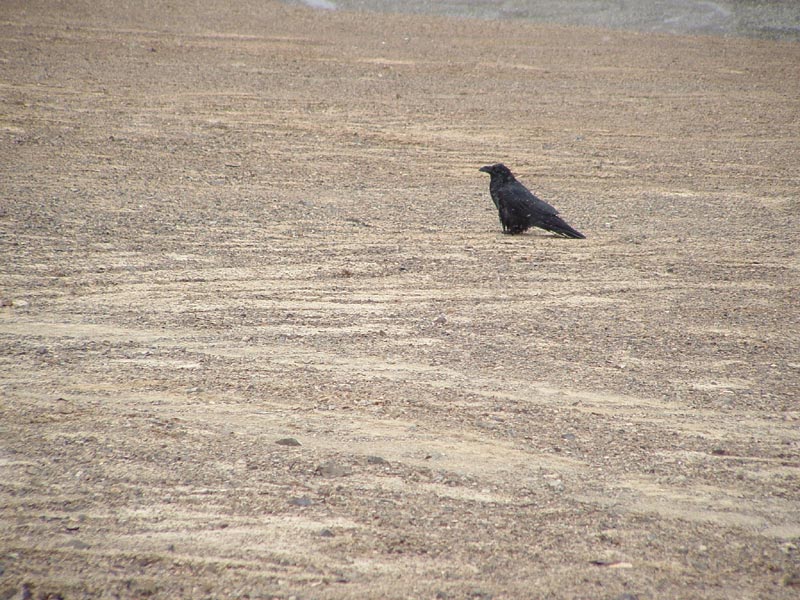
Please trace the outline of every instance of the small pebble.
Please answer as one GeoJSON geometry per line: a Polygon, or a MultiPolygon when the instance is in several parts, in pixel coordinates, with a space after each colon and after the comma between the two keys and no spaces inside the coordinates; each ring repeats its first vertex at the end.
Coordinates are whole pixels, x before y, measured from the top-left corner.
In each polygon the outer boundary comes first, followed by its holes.
{"type": "Polygon", "coordinates": [[[780,548],[783,553],[787,555],[791,555],[793,553],[797,551],[798,547],[797,545],[791,542],[786,542],[781,544],[780,548]]]}
{"type": "Polygon", "coordinates": [[[782,585],[788,587],[800,587],[800,574],[791,572],[784,575],[781,581],[782,585]]]}

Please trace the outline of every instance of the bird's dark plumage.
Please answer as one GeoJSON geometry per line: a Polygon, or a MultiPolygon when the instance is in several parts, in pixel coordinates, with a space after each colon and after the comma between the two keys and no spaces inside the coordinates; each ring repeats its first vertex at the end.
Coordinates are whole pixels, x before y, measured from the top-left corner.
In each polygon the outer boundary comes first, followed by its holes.
{"type": "Polygon", "coordinates": [[[554,207],[537,197],[518,181],[507,167],[502,162],[493,165],[481,167],[480,171],[488,173],[491,177],[489,189],[491,197],[498,210],[500,220],[504,233],[513,234],[519,234],[532,227],[537,227],[554,233],[563,237],[584,239],[584,235],[573,228],[562,219],[554,207]]]}

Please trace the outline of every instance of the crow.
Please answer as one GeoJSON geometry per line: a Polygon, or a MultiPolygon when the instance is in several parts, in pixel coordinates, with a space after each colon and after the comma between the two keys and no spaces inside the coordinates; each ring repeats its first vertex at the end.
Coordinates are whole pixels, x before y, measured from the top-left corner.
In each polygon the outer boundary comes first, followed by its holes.
{"type": "Polygon", "coordinates": [[[499,213],[499,218],[503,228],[503,232],[507,234],[519,234],[532,227],[537,227],[567,238],[586,238],[583,234],[573,228],[562,219],[555,208],[533,194],[517,180],[508,168],[502,162],[493,165],[483,166],[479,170],[487,173],[491,176],[489,188],[491,197],[499,213]]]}

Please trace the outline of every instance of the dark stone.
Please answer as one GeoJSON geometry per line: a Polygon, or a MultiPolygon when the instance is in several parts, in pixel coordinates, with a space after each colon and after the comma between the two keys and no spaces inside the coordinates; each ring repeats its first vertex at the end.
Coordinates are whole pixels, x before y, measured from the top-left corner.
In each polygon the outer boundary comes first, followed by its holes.
{"type": "Polygon", "coordinates": [[[294,438],[283,438],[276,441],[275,443],[279,445],[296,447],[302,444],[294,438]]]}

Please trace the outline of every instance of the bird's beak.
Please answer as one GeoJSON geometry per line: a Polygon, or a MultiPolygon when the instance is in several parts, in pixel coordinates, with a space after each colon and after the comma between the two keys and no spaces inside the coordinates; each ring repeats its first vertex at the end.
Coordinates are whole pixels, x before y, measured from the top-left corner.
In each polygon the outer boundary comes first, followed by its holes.
{"type": "Polygon", "coordinates": [[[483,166],[479,168],[479,171],[487,173],[490,173],[491,171],[491,167],[489,166],[483,166]]]}

